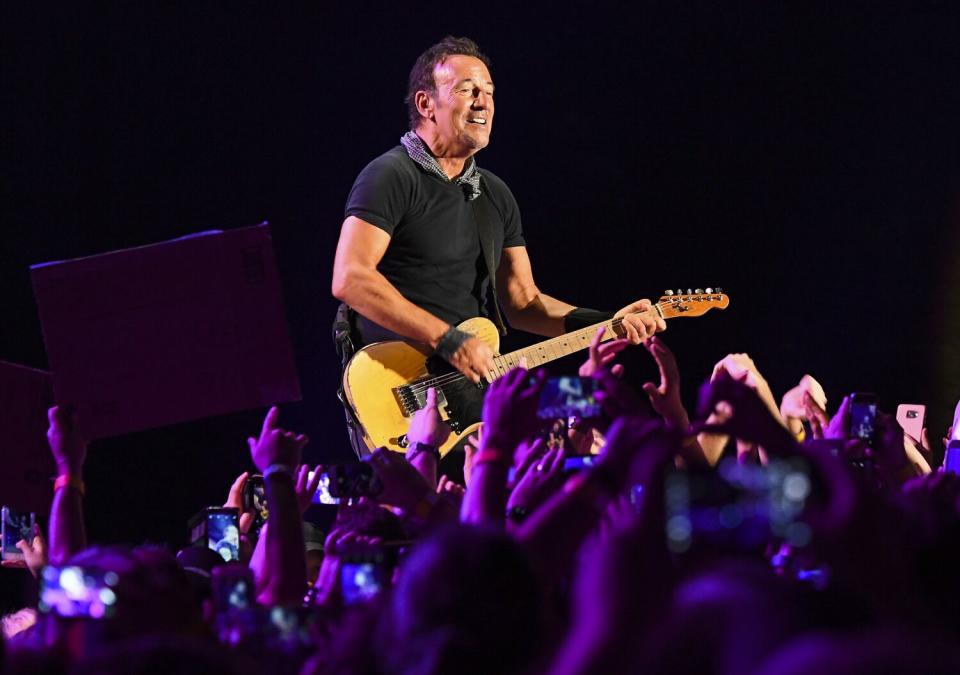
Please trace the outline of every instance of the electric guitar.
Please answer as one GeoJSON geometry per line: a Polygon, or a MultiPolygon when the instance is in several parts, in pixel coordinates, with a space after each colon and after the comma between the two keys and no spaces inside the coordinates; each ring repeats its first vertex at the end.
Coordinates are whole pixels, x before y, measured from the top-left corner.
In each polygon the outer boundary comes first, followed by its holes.
{"type": "MultiPolygon", "coordinates": [[[[364,441],[370,450],[380,447],[402,452],[407,445],[406,434],[412,415],[425,405],[427,388],[436,387],[438,406],[442,417],[454,431],[439,450],[444,456],[460,439],[474,432],[479,427],[484,391],[487,385],[524,361],[529,370],[589,347],[598,329],[605,326],[604,341],[627,335],[620,318],[599,323],[499,356],[499,332],[489,319],[479,317],[465,320],[458,328],[479,338],[488,344],[496,355],[490,377],[476,385],[434,354],[427,345],[397,341],[374,343],[359,350],[348,363],[343,374],[343,390],[354,417],[362,429],[364,441]]],[[[715,308],[726,309],[730,299],[718,288],[677,293],[669,291],[644,313],[665,319],[681,317],[698,317],[715,308]]]]}

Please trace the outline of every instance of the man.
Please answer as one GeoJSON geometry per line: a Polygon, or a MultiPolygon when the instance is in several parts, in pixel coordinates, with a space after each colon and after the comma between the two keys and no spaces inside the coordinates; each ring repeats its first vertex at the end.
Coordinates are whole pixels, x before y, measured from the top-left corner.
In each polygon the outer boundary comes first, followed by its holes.
{"type": "MultiPolygon", "coordinates": [[[[399,337],[426,344],[476,384],[493,368],[492,351],[486,343],[455,328],[460,321],[484,313],[488,276],[478,233],[481,199],[494,222],[496,291],[511,326],[549,337],[611,318],[611,314],[577,307],[542,293],[535,284],[523,238],[518,207],[508,187],[489,171],[479,170],[473,156],[489,143],[494,117],[494,87],[487,59],[470,39],[448,37],[420,55],[411,72],[407,97],[411,129],[398,146],[371,162],[358,177],[350,194],[335,259],[332,294],[358,313],[354,336],[363,343],[399,337]]],[[[626,336],[636,345],[665,326],[664,321],[635,313],[651,305],[646,299],[619,310],[626,336]]]]}

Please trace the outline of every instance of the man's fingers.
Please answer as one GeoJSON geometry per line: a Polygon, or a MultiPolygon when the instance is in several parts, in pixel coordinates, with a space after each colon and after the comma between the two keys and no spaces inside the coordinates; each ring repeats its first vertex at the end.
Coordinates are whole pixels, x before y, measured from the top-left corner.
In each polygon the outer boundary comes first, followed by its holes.
{"type": "Polygon", "coordinates": [[[611,369],[611,374],[618,378],[622,378],[624,371],[624,366],[621,364],[615,364],[611,369]]]}
{"type": "Polygon", "coordinates": [[[435,387],[428,387],[426,394],[426,407],[436,407],[436,391],[435,387]]]}

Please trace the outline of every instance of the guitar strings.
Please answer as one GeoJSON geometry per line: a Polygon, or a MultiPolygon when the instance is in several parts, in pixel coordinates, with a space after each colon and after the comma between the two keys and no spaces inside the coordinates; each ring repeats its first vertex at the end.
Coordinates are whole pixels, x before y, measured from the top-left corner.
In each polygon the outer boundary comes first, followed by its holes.
{"type": "MultiPolygon", "coordinates": [[[[452,384],[460,379],[465,380],[466,376],[461,373],[451,373],[420,382],[415,385],[410,385],[408,389],[416,395],[431,387],[440,388],[441,392],[444,385],[452,384]]],[[[669,306],[672,302],[665,303],[659,302],[651,306],[651,309],[656,308],[662,310],[664,306],[669,306]]],[[[610,320],[611,325],[619,326],[622,325],[622,317],[610,320]]],[[[502,355],[494,359],[503,359],[502,355]]],[[[639,314],[643,312],[635,312],[635,314],[639,314]]]]}
{"type": "MultiPolygon", "coordinates": [[[[416,395],[431,387],[440,388],[441,392],[444,385],[452,384],[459,380],[465,380],[466,376],[461,373],[448,373],[448,374],[422,381],[414,385],[409,385],[409,390],[416,395]]],[[[622,317],[610,320],[610,324],[615,327],[622,326],[622,317]]],[[[660,309],[664,308],[664,303],[659,302],[651,306],[651,309],[655,308],[660,309]]],[[[495,358],[502,359],[503,355],[495,358]]],[[[634,314],[639,314],[642,312],[637,312],[634,314]]]]}

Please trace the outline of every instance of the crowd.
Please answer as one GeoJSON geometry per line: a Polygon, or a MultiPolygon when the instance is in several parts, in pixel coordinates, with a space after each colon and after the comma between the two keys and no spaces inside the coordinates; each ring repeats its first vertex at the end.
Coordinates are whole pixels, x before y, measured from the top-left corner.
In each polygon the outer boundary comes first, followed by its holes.
{"type": "Polygon", "coordinates": [[[600,415],[548,423],[537,414],[546,373],[518,368],[491,383],[485,397],[482,430],[465,448],[462,485],[439,473],[439,447],[449,435],[432,390],[410,424],[408,454],[378,449],[341,483],[329,466],[309,470],[300,460],[307,437],[282,428],[277,408],[268,411],[259,437],[248,439],[252,467],[229,488],[224,512],[239,515],[235,531],[183,549],[101,547],[86,541],[83,510],[85,445],[68,406],[50,409],[48,439],[58,475],[47,527],[17,544],[39,589],[37,603],[4,617],[0,673],[303,673],[308,674],[553,673],[960,673],[960,573],[960,476],[929,467],[936,451],[926,436],[911,439],[890,416],[878,410],[871,430],[850,430],[854,402],[847,396],[830,417],[820,384],[807,375],[779,402],[749,356],[735,353],[720,361],[700,391],[697,411],[684,409],[676,360],[660,336],[644,342],[660,371],[660,381],[634,391],[615,362],[626,341],[601,342],[599,333],[579,374],[596,382],[600,415]],[[341,499],[335,523],[321,538],[302,520],[325,476],[341,499]],[[264,506],[243,498],[254,481],[264,488],[264,506]]]}

